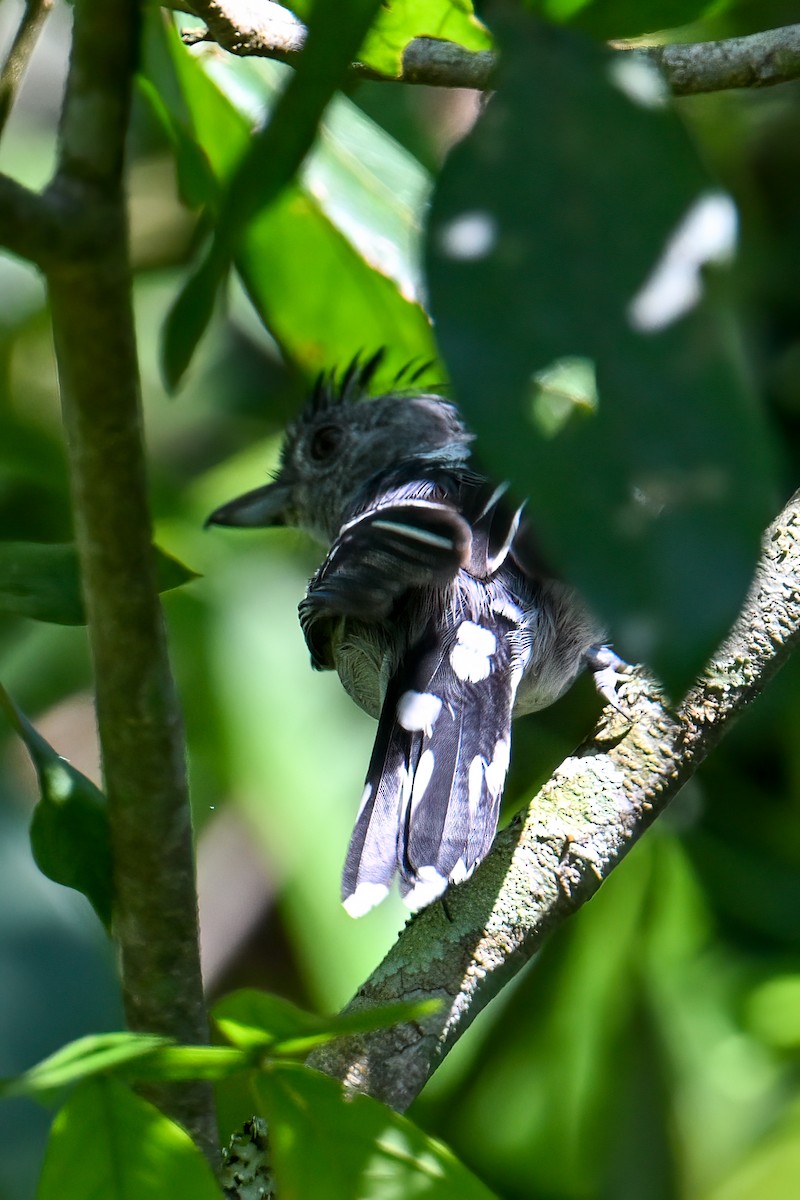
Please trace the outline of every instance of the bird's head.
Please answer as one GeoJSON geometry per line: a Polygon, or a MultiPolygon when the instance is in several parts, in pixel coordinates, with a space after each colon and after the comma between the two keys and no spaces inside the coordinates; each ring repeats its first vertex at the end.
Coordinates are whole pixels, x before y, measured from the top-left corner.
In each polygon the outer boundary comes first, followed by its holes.
{"type": "Polygon", "coordinates": [[[369,386],[383,356],[382,350],[365,362],[356,359],[340,377],[332,373],[319,379],[306,406],[287,430],[281,454],[281,466],[274,480],[219,507],[208,519],[207,524],[250,527],[291,526],[304,529],[324,544],[330,544],[369,488],[370,481],[410,460],[430,460],[437,464],[458,466],[467,462],[472,435],[467,432],[456,408],[437,394],[414,390],[421,372],[401,372],[391,392],[367,400],[369,386]]]}

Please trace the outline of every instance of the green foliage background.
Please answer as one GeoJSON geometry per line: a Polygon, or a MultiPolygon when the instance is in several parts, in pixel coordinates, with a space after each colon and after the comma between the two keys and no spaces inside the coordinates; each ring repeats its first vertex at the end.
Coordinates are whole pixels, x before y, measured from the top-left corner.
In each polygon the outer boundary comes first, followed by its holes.
{"type": "MultiPolygon", "coordinates": [[[[441,166],[448,122],[458,121],[469,102],[386,84],[362,84],[332,104],[321,140],[295,182],[243,229],[230,286],[198,348],[169,314],[216,217],[256,116],[270,106],[287,70],[275,64],[188,53],[151,12],[130,143],[135,293],[157,543],[200,578],[163,596],[188,735],[195,822],[203,848],[220,847],[232,822],[244,830],[265,879],[260,917],[230,916],[221,943],[250,931],[213,979],[216,994],[242,983],[269,988],[310,1007],[335,1012],[380,959],[406,917],[394,899],[356,924],[337,905],[340,866],[374,731],[330,676],[311,677],[295,611],[318,553],[298,535],[203,532],[203,520],[218,503],[261,482],[276,459],[280,430],[316,372],[384,343],[390,347],[386,376],[413,356],[437,353],[421,301],[424,209],[441,166]],[[166,393],[163,366],[192,359],[177,395],[166,393]]],[[[789,1200],[800,1177],[800,758],[800,670],[792,663],[673,806],[587,906],[481,1016],[435,1077],[410,1115],[439,1137],[499,1196],[552,1200],[789,1200]]],[[[795,478],[800,404],[800,83],[769,91],[717,94],[677,105],[695,167],[735,196],[741,219],[741,263],[723,303],[734,308],[721,340],[760,398],[760,408],[719,409],[712,420],[745,422],[734,455],[739,503],[719,512],[706,531],[717,547],[748,545],[795,478]]],[[[19,1072],[73,1036],[122,1027],[112,954],[86,900],[39,875],[26,838],[35,786],[9,725],[0,771],[0,1076],[19,1072]]],[[[5,256],[0,259],[0,542],[54,544],[71,538],[67,484],[45,293],[35,272],[5,256]]],[[[0,584],[0,680],[57,750],[91,773],[90,673],[83,627],[37,621],[11,600],[6,578],[0,584]]],[[[459,396],[474,382],[474,423],[497,431],[494,463],[521,445],[502,394],[515,371],[504,338],[529,297],[480,280],[462,314],[449,290],[464,286],[427,248],[437,328],[459,396]],[[479,338],[491,311],[499,317],[485,353],[479,338]]],[[[656,660],[682,682],[721,633],[746,581],[746,551],[721,558],[706,541],[680,551],[652,604],[656,660]],[[705,568],[720,585],[710,613],[705,568]],[[693,607],[709,618],[692,642],[693,607]]],[[[540,186],[530,201],[530,223],[555,256],[546,269],[602,282],[630,242],[639,197],[614,192],[602,214],[611,266],[577,260],[553,233],[574,182],[556,171],[534,109],[540,186]]],[[[37,187],[51,170],[58,90],[48,78],[66,38],[66,12],[57,8],[36,69],[0,147],[0,168],[37,187]]],[[[589,728],[598,703],[583,680],[560,705],[519,725],[505,811],[518,807],[589,728]]],[[[549,534],[556,555],[591,586],[613,618],[633,619],[622,604],[645,575],[586,568],[587,552],[604,535],[549,482],[552,506],[572,519],[566,551],[557,511],[549,534]]],[[[50,1116],[27,1100],[4,1101],[0,1133],[0,1200],[28,1200],[50,1116]]],[[[791,4],[663,2],[647,6],[654,28],[697,19],[685,37],[727,36],[791,19],[791,4]]],[[[528,7],[595,37],[641,33],[641,4],[541,2],[528,7]]],[[[437,221],[482,186],[474,157],[462,146],[436,196],[437,221]]],[[[621,388],[632,406],[667,379],[675,355],[641,360],[628,345],[615,349],[636,368],[621,388]]],[[[463,5],[440,4],[448,35],[478,49],[487,39],[463,5]]],[[[407,36],[395,5],[395,24],[371,41],[371,61],[386,68],[407,36]]],[[[250,1099],[230,1083],[219,1091],[224,1134],[250,1115],[250,1099]]],[[[670,190],[658,139],[637,141],[638,171],[670,190]]],[[[653,432],[624,409],[611,439],[631,438],[629,462],[653,432]]],[[[497,147],[496,176],[513,196],[520,144],[497,147]]],[[[608,141],[584,149],[595,177],[615,170],[608,141]]],[[[235,889],[240,866],[234,855],[208,900],[235,889]]],[[[535,95],[498,97],[520,114],[535,95]]],[[[535,303],[548,310],[548,286],[537,278],[535,303]]]]}

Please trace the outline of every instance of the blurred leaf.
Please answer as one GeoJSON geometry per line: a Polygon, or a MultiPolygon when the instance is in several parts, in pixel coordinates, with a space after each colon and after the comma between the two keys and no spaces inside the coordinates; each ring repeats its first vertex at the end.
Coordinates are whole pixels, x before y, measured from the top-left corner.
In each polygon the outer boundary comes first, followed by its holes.
{"type": "Polygon", "coordinates": [[[601,39],[634,37],[653,32],[670,29],[696,21],[712,11],[716,14],[731,6],[737,0],[649,0],[645,5],[638,0],[527,0],[528,6],[551,21],[572,24],[601,39]]]}
{"type": "Polygon", "coordinates": [[[164,381],[168,390],[173,391],[177,389],[190,363],[196,348],[210,321],[216,303],[218,290],[227,273],[227,259],[212,248],[189,275],[167,316],[164,329],[162,362],[164,381]]]}
{"type": "Polygon", "coordinates": [[[311,147],[323,113],[370,26],[381,0],[351,0],[345,5],[315,4],[308,23],[308,40],[267,123],[252,136],[221,197],[213,244],[199,268],[191,275],[166,325],[164,354],[170,386],[176,387],[213,312],[213,295],[209,296],[209,287],[218,285],[224,276],[224,269],[253,217],[273,203],[294,176],[311,147]]]}
{"type": "Polygon", "coordinates": [[[795,1110],[749,1154],[738,1163],[726,1182],[703,1195],[703,1200],[794,1200],[800,1178],[800,1113],[795,1099],[795,1110]]]}
{"type": "Polygon", "coordinates": [[[36,1200],[168,1200],[221,1200],[222,1193],[207,1162],[182,1127],[167,1119],[153,1106],[132,1093],[127,1087],[109,1078],[84,1081],[54,1120],[36,1200]]]}
{"type": "Polygon", "coordinates": [[[403,51],[408,43],[418,36],[455,42],[471,51],[491,49],[491,38],[487,30],[476,18],[470,0],[392,0],[391,4],[383,6],[379,16],[360,49],[358,60],[387,75],[397,76],[401,73],[403,51]]]}
{"type": "Polygon", "coordinates": [[[800,1049],[800,974],[776,975],[766,980],[755,989],[747,1003],[747,1023],[766,1044],[782,1049],[800,1049]]]}
{"type": "MultiPolygon", "coordinates": [[[[414,357],[436,357],[429,319],[418,304],[420,219],[429,188],[428,176],[418,162],[341,95],[329,106],[318,143],[304,163],[300,179],[250,223],[237,254],[237,266],[254,307],[283,348],[311,374],[334,363],[346,361],[365,348],[390,345],[385,369],[391,373],[414,357]]],[[[229,178],[255,119],[271,108],[283,74],[275,63],[204,60],[190,55],[171,29],[148,23],[146,66],[154,88],[168,102],[174,142],[196,138],[199,152],[208,160],[220,185],[229,178]]],[[[207,288],[198,285],[182,304],[190,305],[187,336],[177,305],[171,317],[163,360],[172,382],[185,367],[197,328],[210,301],[207,288]],[[197,305],[199,321],[190,307],[197,305]]]]}
{"type": "MultiPolygon", "coordinates": [[[[140,74],[137,78],[137,83],[172,147],[178,179],[179,194],[184,204],[191,209],[215,205],[219,192],[217,181],[208,155],[191,133],[191,122],[190,115],[177,87],[172,90],[174,107],[170,108],[150,78],[140,74]]],[[[158,47],[153,44],[157,39],[147,38],[147,44],[153,54],[164,53],[165,47],[162,40],[158,47]]],[[[222,144],[230,152],[230,140],[222,144]]],[[[162,77],[169,76],[170,72],[162,72],[162,77]]]]}
{"type": "Polygon", "coordinates": [[[0,705],[27,748],[37,773],[41,796],[32,816],[30,834],[33,856],[41,872],[55,882],[79,891],[86,896],[106,929],[110,929],[113,903],[113,877],[109,827],[105,796],[90,780],[59,755],[33,727],[5,690],[0,685],[0,705]]]}
{"type": "Polygon", "coordinates": [[[263,1046],[271,1047],[276,1054],[300,1054],[340,1036],[368,1032],[405,1021],[419,1020],[437,1009],[438,1002],[429,1002],[382,1005],[356,1012],[339,1015],[321,1016],[307,1012],[278,996],[252,989],[244,989],[223,998],[214,1008],[213,1017],[223,1034],[234,1044],[246,1048],[263,1046]]]}
{"type": "Polygon", "coordinates": [[[503,1008],[488,1042],[478,1049],[473,1070],[460,1088],[461,1116],[454,1145],[487,1165],[496,1187],[513,1194],[589,1196],[604,1172],[619,1114],[609,1102],[624,1091],[627,1066],[626,1045],[636,1004],[641,936],[652,885],[653,843],[643,840],[605,882],[598,895],[547,946],[503,1008]]]}
{"type": "Polygon", "coordinates": [[[165,1045],[155,1049],[150,1056],[136,1060],[131,1067],[120,1072],[127,1082],[177,1082],[191,1080],[221,1081],[248,1069],[252,1066],[250,1059],[241,1049],[226,1046],[190,1045],[165,1045]]]}
{"type": "MultiPolygon", "coordinates": [[[[77,551],[73,544],[51,544],[16,542],[0,542],[0,610],[39,620],[68,625],[85,624],[77,551]]],[[[196,578],[197,574],[155,546],[156,564],[159,592],[168,591],[196,578]]]]}
{"type": "Polygon", "coordinates": [[[689,682],[739,610],[773,503],[765,423],[743,386],[721,333],[726,311],[702,296],[704,254],[721,253],[735,221],[730,201],[715,193],[677,117],[646,90],[658,80],[646,68],[643,76],[575,37],[505,8],[503,73],[492,101],[473,132],[448,158],[434,201],[428,252],[432,309],[456,393],[496,474],[511,477],[526,495],[546,552],[610,624],[624,656],[650,662],[674,692],[689,682]],[[579,356],[594,361],[600,398],[596,412],[576,410],[558,436],[543,436],[530,397],[530,378],[557,360],[579,356]],[[635,88],[646,101],[635,103],[624,91],[635,88]]]}
{"type": "Polygon", "coordinates": [[[153,1035],[119,1032],[86,1036],[69,1043],[30,1069],[14,1079],[0,1082],[0,1094],[6,1096],[25,1095],[33,1097],[45,1097],[57,1090],[95,1075],[128,1065],[151,1054],[166,1043],[166,1039],[153,1035]]]}
{"type": "Polygon", "coordinates": [[[255,1086],[269,1124],[276,1180],[282,1200],[352,1200],[356,1196],[371,1200],[395,1200],[429,1197],[434,1200],[489,1200],[491,1194],[441,1143],[434,1141],[405,1118],[366,1095],[345,1095],[341,1083],[298,1064],[276,1063],[259,1075],[255,1086]]]}

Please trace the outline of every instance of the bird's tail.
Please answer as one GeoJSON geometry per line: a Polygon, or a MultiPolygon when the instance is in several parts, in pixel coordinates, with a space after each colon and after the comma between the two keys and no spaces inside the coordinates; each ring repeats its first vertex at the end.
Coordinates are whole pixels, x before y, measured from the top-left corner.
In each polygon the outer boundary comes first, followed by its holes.
{"type": "Polygon", "coordinates": [[[494,837],[510,753],[511,716],[521,669],[514,633],[516,624],[506,615],[491,608],[472,618],[431,624],[427,637],[414,646],[387,688],[360,809],[347,854],[342,883],[342,900],[349,914],[359,917],[385,896],[396,872],[405,902],[414,911],[434,901],[450,883],[465,880],[488,852],[494,837]]]}

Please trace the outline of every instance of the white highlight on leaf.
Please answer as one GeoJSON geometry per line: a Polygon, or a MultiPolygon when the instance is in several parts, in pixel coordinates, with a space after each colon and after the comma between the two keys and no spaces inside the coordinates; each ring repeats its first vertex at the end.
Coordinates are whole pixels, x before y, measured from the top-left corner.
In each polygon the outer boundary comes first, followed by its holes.
{"type": "Polygon", "coordinates": [[[407,690],[400,698],[397,705],[397,718],[400,725],[409,732],[423,732],[429,737],[434,724],[440,713],[442,706],[442,699],[431,693],[422,693],[412,690],[407,690]]]}
{"type": "Polygon", "coordinates": [[[414,776],[411,797],[411,810],[412,814],[424,795],[433,773],[435,760],[432,749],[426,749],[421,756],[414,776]]]}
{"type": "Polygon", "coordinates": [[[459,627],[456,637],[456,642],[450,652],[450,662],[456,676],[463,681],[475,683],[487,678],[491,671],[491,657],[497,647],[495,635],[490,631],[471,621],[464,621],[459,627]]]}
{"type": "Polygon", "coordinates": [[[368,882],[361,882],[353,893],[343,901],[343,906],[350,917],[357,918],[362,916],[384,900],[390,889],[384,884],[368,882]]]}
{"type": "Polygon", "coordinates": [[[626,51],[612,58],[608,68],[609,80],[632,101],[646,108],[662,108],[669,98],[669,91],[665,79],[651,61],[635,52],[626,51]]]}
{"type": "Polygon", "coordinates": [[[418,881],[403,898],[404,904],[413,911],[426,907],[440,897],[447,888],[448,881],[434,866],[423,866],[417,872],[418,881]]]}
{"type": "Polygon", "coordinates": [[[734,203],[727,194],[716,192],[702,195],[690,209],[667,242],[662,257],[628,307],[628,320],[635,330],[646,333],[659,331],[690,311],[702,296],[701,268],[708,263],[724,263],[730,261],[735,249],[738,225],[738,216],[734,203]]]}
{"type": "Polygon", "coordinates": [[[440,247],[445,254],[454,259],[465,261],[475,261],[486,257],[494,247],[498,232],[496,220],[490,213],[482,211],[465,212],[452,220],[441,229],[439,236],[440,247]]]}

